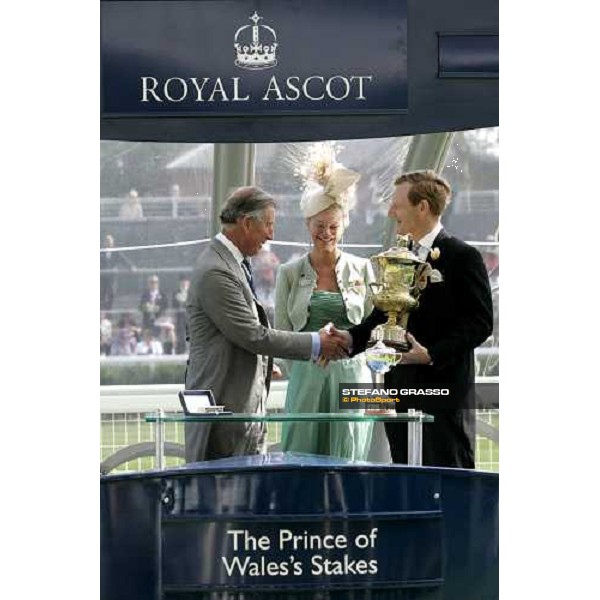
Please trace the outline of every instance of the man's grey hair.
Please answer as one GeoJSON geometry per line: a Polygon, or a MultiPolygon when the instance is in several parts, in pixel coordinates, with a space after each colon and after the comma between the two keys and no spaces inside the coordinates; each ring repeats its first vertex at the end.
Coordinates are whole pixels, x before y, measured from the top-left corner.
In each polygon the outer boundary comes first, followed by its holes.
{"type": "Polygon", "coordinates": [[[244,217],[261,218],[268,207],[276,208],[276,201],[270,195],[260,188],[251,186],[236,189],[227,200],[220,214],[220,220],[222,225],[226,228],[237,223],[238,219],[244,217]]]}

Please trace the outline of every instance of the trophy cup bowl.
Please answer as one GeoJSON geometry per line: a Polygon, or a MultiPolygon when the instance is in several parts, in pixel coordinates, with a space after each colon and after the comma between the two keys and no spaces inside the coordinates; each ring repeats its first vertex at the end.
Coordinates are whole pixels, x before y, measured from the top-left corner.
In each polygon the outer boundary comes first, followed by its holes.
{"type": "Polygon", "coordinates": [[[382,342],[386,347],[390,347],[400,353],[408,351],[410,346],[406,338],[406,327],[410,312],[418,306],[418,296],[425,285],[419,285],[430,266],[411,251],[413,243],[411,236],[398,235],[396,246],[370,258],[376,274],[376,281],[370,284],[373,305],[387,315],[388,319],[386,323],[378,326],[371,333],[370,345],[382,342]]]}

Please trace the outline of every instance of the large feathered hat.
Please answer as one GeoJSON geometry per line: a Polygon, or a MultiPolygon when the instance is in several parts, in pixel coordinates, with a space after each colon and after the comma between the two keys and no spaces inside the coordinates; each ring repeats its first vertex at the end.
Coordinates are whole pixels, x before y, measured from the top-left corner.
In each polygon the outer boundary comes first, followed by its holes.
{"type": "Polygon", "coordinates": [[[303,179],[303,192],[300,202],[300,207],[304,217],[309,218],[319,213],[333,205],[340,205],[344,215],[344,225],[347,226],[349,219],[349,212],[354,206],[356,202],[356,184],[361,177],[358,173],[347,168],[337,161],[336,156],[340,148],[332,142],[319,142],[309,147],[306,158],[302,166],[295,173],[303,179]]]}

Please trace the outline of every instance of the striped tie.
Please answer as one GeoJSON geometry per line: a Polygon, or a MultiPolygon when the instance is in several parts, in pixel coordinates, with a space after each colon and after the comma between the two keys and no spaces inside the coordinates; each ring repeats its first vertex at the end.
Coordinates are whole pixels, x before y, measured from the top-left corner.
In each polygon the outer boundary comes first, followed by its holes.
{"type": "Polygon", "coordinates": [[[241,263],[244,269],[245,274],[250,287],[254,295],[256,296],[256,291],[254,287],[252,272],[251,266],[249,261],[245,258],[244,258],[241,263]]]}
{"type": "Polygon", "coordinates": [[[413,252],[416,256],[422,260],[426,260],[429,253],[429,249],[424,245],[419,244],[421,243],[415,242],[414,241],[413,248],[413,252]]]}

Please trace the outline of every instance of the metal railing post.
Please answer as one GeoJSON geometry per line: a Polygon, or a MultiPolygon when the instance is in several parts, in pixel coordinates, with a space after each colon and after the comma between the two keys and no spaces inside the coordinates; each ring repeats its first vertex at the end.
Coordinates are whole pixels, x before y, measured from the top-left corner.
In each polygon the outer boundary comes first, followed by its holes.
{"type": "Polygon", "coordinates": [[[165,426],[163,418],[165,413],[163,409],[159,408],[156,412],[155,433],[155,465],[156,469],[160,470],[164,469],[164,456],[165,426]]]}

